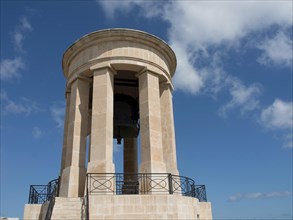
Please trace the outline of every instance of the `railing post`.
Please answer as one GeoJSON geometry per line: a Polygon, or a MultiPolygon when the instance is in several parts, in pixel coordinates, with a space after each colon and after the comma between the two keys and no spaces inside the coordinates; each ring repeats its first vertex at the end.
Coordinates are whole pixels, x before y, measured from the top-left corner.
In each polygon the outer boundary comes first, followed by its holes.
{"type": "Polygon", "coordinates": [[[86,176],[86,220],[90,219],[89,218],[89,201],[88,186],[89,181],[88,178],[88,173],[86,176]]]}
{"type": "Polygon", "coordinates": [[[196,196],[196,190],[195,192],[196,188],[195,190],[195,185],[196,184],[192,183],[191,188],[191,196],[195,198],[196,196]]]}
{"type": "Polygon", "coordinates": [[[52,195],[51,194],[52,192],[51,187],[51,183],[53,182],[49,182],[47,185],[47,190],[46,201],[49,201],[51,199],[52,195]]]}
{"type": "Polygon", "coordinates": [[[30,186],[29,199],[28,203],[31,204],[32,204],[32,186],[30,186]]]}
{"type": "Polygon", "coordinates": [[[168,182],[169,190],[169,194],[173,194],[173,187],[172,183],[173,179],[172,180],[172,175],[170,172],[168,175],[168,182]]]}
{"type": "Polygon", "coordinates": [[[33,204],[38,204],[39,202],[38,203],[39,199],[39,195],[35,188],[33,188],[32,199],[33,197],[33,204]]]}
{"type": "Polygon", "coordinates": [[[139,179],[138,177],[140,183],[139,184],[139,194],[144,194],[145,192],[144,193],[145,185],[144,173],[140,173],[139,175],[139,179]]]}
{"type": "Polygon", "coordinates": [[[204,195],[203,201],[207,201],[207,198],[205,185],[203,185],[203,189],[204,193],[203,191],[204,195]]]}
{"type": "Polygon", "coordinates": [[[61,181],[61,176],[59,176],[58,179],[57,187],[56,192],[56,197],[59,197],[59,193],[61,181]]]}

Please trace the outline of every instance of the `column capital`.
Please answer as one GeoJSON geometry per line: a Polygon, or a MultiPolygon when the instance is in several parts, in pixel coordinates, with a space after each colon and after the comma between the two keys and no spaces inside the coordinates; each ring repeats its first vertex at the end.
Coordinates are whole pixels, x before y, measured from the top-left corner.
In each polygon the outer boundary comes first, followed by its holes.
{"type": "Polygon", "coordinates": [[[158,73],[151,70],[146,67],[145,67],[135,75],[138,79],[141,75],[142,75],[146,73],[159,77],[161,74],[158,73]]]}
{"type": "Polygon", "coordinates": [[[91,78],[84,76],[78,75],[80,76],[77,76],[75,80],[78,79],[88,82],[91,82],[93,80],[91,78]]]}
{"type": "Polygon", "coordinates": [[[105,66],[97,67],[96,68],[94,67],[89,68],[93,71],[93,75],[96,75],[98,71],[99,72],[101,70],[106,69],[110,70],[110,71],[113,75],[117,75],[117,71],[113,68],[111,64],[109,64],[105,66]]]}
{"type": "Polygon", "coordinates": [[[167,88],[171,90],[172,93],[174,91],[174,87],[172,83],[169,81],[165,81],[160,83],[160,88],[167,88]]]}
{"type": "Polygon", "coordinates": [[[67,97],[67,94],[70,93],[71,93],[71,89],[72,85],[77,81],[75,80],[81,80],[89,83],[93,80],[91,78],[84,76],[79,76],[81,75],[75,77],[75,79],[74,77],[72,81],[69,82],[71,83],[67,85],[65,93],[65,97],[67,97]]]}

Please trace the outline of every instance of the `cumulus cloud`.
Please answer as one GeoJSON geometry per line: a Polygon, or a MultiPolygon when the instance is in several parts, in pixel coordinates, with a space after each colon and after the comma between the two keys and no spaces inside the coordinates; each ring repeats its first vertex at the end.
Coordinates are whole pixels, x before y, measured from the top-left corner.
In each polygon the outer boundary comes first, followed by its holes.
{"type": "Polygon", "coordinates": [[[38,112],[39,110],[39,109],[36,102],[26,98],[21,98],[20,101],[16,102],[18,101],[9,100],[4,104],[3,109],[3,115],[12,114],[24,114],[27,116],[34,112],[38,112]]]}
{"type": "Polygon", "coordinates": [[[64,122],[65,111],[65,107],[64,105],[62,106],[54,106],[50,109],[51,113],[51,117],[52,116],[54,121],[56,122],[57,128],[63,128],[64,122]]]}
{"type": "Polygon", "coordinates": [[[267,199],[279,197],[288,197],[292,196],[292,192],[284,191],[286,192],[277,192],[263,193],[259,192],[249,193],[237,193],[233,195],[229,196],[228,201],[233,202],[243,200],[252,200],[263,199],[267,199]]]}
{"type": "Polygon", "coordinates": [[[261,120],[263,124],[266,128],[273,129],[292,129],[293,123],[293,103],[291,102],[286,102],[279,99],[276,99],[272,105],[264,109],[261,113],[261,120]]]}
{"type": "Polygon", "coordinates": [[[19,23],[15,28],[12,34],[12,40],[14,48],[16,52],[15,58],[11,58],[1,59],[0,64],[0,79],[3,80],[10,80],[21,77],[21,71],[25,69],[26,67],[26,63],[23,54],[25,52],[23,44],[24,40],[26,39],[28,35],[33,29],[31,24],[28,18],[24,16],[24,17],[20,18],[19,23]]]}
{"type": "Polygon", "coordinates": [[[231,99],[218,110],[222,116],[234,108],[239,108],[242,113],[259,108],[259,97],[261,93],[261,86],[257,84],[245,85],[239,78],[230,76],[230,73],[226,72],[222,65],[227,54],[224,52],[232,50],[238,51],[241,46],[245,45],[245,41],[250,42],[250,37],[257,33],[262,33],[271,28],[279,30],[278,34],[271,38],[260,37],[253,45],[253,49],[260,50],[262,54],[258,61],[264,64],[268,63],[289,66],[292,55],[289,50],[292,45],[292,40],[284,31],[292,28],[292,1],[286,1],[187,1],[144,1],[130,0],[126,1],[98,1],[108,16],[114,17],[116,12],[127,13],[134,9],[140,14],[148,18],[155,17],[162,19],[170,24],[168,31],[168,42],[174,50],[177,56],[178,63],[176,73],[173,80],[176,89],[184,91],[191,94],[203,94],[201,93],[216,95],[221,92],[226,91],[230,94],[231,99]],[[274,49],[278,46],[278,50],[274,49]]]}
{"type": "Polygon", "coordinates": [[[16,50],[19,52],[24,52],[23,46],[23,42],[25,38],[27,38],[28,35],[33,29],[31,24],[27,17],[22,17],[19,21],[19,23],[15,28],[14,32],[12,33],[14,46],[15,50],[16,50]]]}
{"type": "Polygon", "coordinates": [[[45,132],[41,130],[38,126],[34,126],[32,132],[32,136],[36,139],[37,139],[43,136],[45,132]]]}
{"type": "Polygon", "coordinates": [[[24,62],[22,57],[16,57],[13,59],[5,59],[1,60],[0,65],[0,79],[3,80],[10,80],[15,78],[19,78],[21,76],[20,71],[24,69],[25,67],[25,62],[24,62]]]}
{"type": "Polygon", "coordinates": [[[34,101],[30,99],[23,97],[19,99],[21,100],[16,101],[9,98],[6,92],[7,91],[1,91],[1,114],[4,116],[12,114],[13,115],[19,115],[23,114],[27,116],[33,113],[39,112],[40,109],[39,108],[37,102],[34,101]]]}
{"type": "Polygon", "coordinates": [[[166,4],[168,4],[168,0],[159,1],[155,1],[135,0],[111,1],[96,0],[102,7],[106,13],[106,16],[111,19],[115,18],[115,14],[118,10],[118,12],[127,13],[129,12],[136,7],[139,11],[138,15],[139,14],[148,18],[150,18],[156,16],[162,15],[162,13],[165,9],[166,4]]]}
{"type": "Polygon", "coordinates": [[[283,143],[283,147],[286,148],[293,148],[293,115],[293,102],[286,102],[279,99],[276,99],[273,104],[263,109],[260,115],[261,122],[264,127],[271,130],[279,130],[283,132],[283,136],[280,138],[283,143]]]}
{"type": "Polygon", "coordinates": [[[263,42],[262,41],[258,47],[258,48],[263,51],[263,54],[259,57],[258,61],[262,64],[267,65],[273,65],[271,64],[292,67],[293,50],[292,49],[293,46],[291,37],[283,31],[279,31],[274,37],[265,39],[263,42]]]}
{"type": "Polygon", "coordinates": [[[252,111],[260,107],[259,100],[259,96],[261,95],[262,91],[261,86],[257,84],[253,84],[249,86],[246,86],[240,81],[236,78],[230,77],[228,77],[226,81],[227,85],[229,85],[230,89],[231,100],[226,104],[219,109],[219,112],[221,116],[226,117],[228,111],[232,109],[239,108],[241,113],[244,114],[245,112],[252,111]]]}
{"type": "MultiPolygon", "coordinates": [[[[114,16],[116,12],[128,12],[136,7],[143,11],[139,13],[147,17],[159,17],[170,23],[170,27],[168,30],[168,40],[177,55],[179,64],[177,70],[174,80],[177,89],[197,94],[205,84],[201,83],[206,80],[204,80],[199,69],[194,63],[194,59],[205,53],[208,64],[214,53],[210,48],[225,47],[229,48],[236,47],[243,38],[249,38],[250,34],[266,30],[274,25],[280,27],[292,27],[292,2],[280,1],[270,1],[266,2],[260,1],[222,1],[218,2],[202,1],[196,1],[192,2],[188,1],[146,1],[128,0],[126,1],[98,1],[105,11],[107,15],[114,16]]],[[[288,66],[288,60],[290,60],[290,55],[288,49],[292,41],[288,36],[281,35],[284,32],[279,32],[279,34],[272,39],[261,39],[254,46],[264,52],[260,60],[267,62],[270,60],[277,63],[282,63],[288,66]],[[272,50],[275,46],[280,46],[284,54],[278,53],[272,50]]]]}
{"type": "Polygon", "coordinates": [[[176,52],[177,57],[180,57],[177,62],[177,69],[178,69],[184,73],[184,75],[180,74],[182,75],[176,73],[174,76],[173,80],[176,82],[176,86],[180,88],[185,88],[186,91],[192,94],[195,94],[199,92],[203,85],[203,79],[198,72],[198,70],[194,67],[190,61],[191,59],[191,54],[186,50],[179,45],[173,44],[173,48],[176,52]]]}
{"type": "Polygon", "coordinates": [[[292,2],[275,1],[271,2],[249,1],[222,1],[218,2],[200,1],[196,1],[192,3],[184,1],[174,1],[169,9],[167,18],[172,25],[170,31],[172,39],[180,39],[187,43],[202,45],[214,45],[236,41],[254,31],[263,30],[274,24],[281,25],[291,25],[292,7],[292,2]],[[173,17],[174,13],[180,14],[180,16],[173,17]],[[188,33],[186,34],[179,34],[181,33],[188,33]]]}
{"type": "MultiPolygon", "coordinates": [[[[164,12],[163,18],[170,22],[169,39],[171,45],[178,54],[178,60],[183,59],[181,62],[190,63],[194,71],[197,67],[196,63],[192,63],[189,57],[201,58],[204,53],[205,64],[210,65],[214,56],[214,51],[233,48],[238,46],[242,39],[249,38],[250,34],[258,31],[262,31],[273,25],[291,26],[292,22],[291,18],[292,14],[291,10],[292,2],[265,2],[242,1],[238,2],[228,1],[213,2],[207,1],[196,1],[191,3],[184,1],[172,1],[169,6],[164,12]],[[176,48],[183,48],[189,56],[180,56],[181,52],[176,48]],[[181,16],[173,16],[176,14],[181,16]]],[[[174,81],[176,88],[186,91],[187,90],[195,94],[199,91],[201,87],[205,87],[209,85],[209,80],[204,78],[201,70],[186,73],[184,68],[178,66],[174,81]],[[195,89],[190,87],[192,83],[199,86],[195,89]],[[178,81],[182,78],[185,78],[185,83],[178,81]],[[199,79],[205,82],[203,85],[199,84],[199,79]],[[198,78],[193,76],[198,74],[198,78]]],[[[220,85],[226,81],[218,81],[220,85]]],[[[266,48],[262,46],[262,51],[266,48]]],[[[215,64],[214,69],[218,68],[215,64]]],[[[217,72],[210,69],[211,72],[217,72]]],[[[211,84],[217,87],[217,84],[211,84]]]]}
{"type": "Polygon", "coordinates": [[[262,92],[262,85],[256,83],[246,84],[238,77],[226,71],[223,64],[229,56],[230,52],[242,53],[249,48],[261,52],[260,56],[256,61],[262,64],[271,66],[275,65],[292,68],[292,20],[292,1],[170,1],[150,1],[128,0],[126,1],[98,1],[108,16],[112,18],[118,13],[127,13],[135,10],[139,14],[148,18],[154,17],[159,18],[170,24],[167,30],[168,41],[176,54],[178,63],[176,73],[173,79],[176,89],[195,95],[200,94],[206,94],[214,96],[224,92],[228,94],[229,100],[219,108],[218,112],[222,117],[226,117],[230,111],[236,110],[243,114],[257,110],[261,112],[260,116],[262,124],[267,128],[284,130],[283,137],[284,147],[292,148],[292,104],[277,100],[270,106],[262,110],[260,99],[262,92]]]}
{"type": "Polygon", "coordinates": [[[114,18],[115,12],[116,11],[120,9],[124,10],[126,12],[131,10],[135,3],[136,2],[132,0],[116,1],[110,1],[112,2],[106,1],[101,1],[97,0],[98,4],[99,2],[101,6],[102,6],[108,17],[109,18],[114,18]]]}
{"type": "Polygon", "coordinates": [[[293,130],[291,129],[290,128],[290,133],[287,134],[282,137],[282,140],[284,144],[283,145],[284,148],[293,148],[293,130]]]}

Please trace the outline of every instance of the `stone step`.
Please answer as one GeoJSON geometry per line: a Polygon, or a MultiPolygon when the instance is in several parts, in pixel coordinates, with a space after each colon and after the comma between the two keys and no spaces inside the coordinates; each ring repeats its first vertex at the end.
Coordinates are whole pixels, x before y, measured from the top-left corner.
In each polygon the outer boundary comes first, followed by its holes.
{"type": "Polygon", "coordinates": [[[70,220],[81,219],[82,207],[82,199],[78,198],[64,198],[58,197],[56,199],[52,215],[51,219],[54,220],[61,220],[59,219],[70,220]]]}

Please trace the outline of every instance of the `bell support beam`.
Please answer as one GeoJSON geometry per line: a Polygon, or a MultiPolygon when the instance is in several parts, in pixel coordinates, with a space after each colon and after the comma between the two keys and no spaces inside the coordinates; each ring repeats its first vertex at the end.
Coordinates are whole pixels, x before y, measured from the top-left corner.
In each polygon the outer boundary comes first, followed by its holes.
{"type": "Polygon", "coordinates": [[[86,143],[88,112],[89,88],[89,81],[84,79],[78,78],[72,83],[71,88],[70,103],[68,123],[68,131],[66,145],[67,143],[66,150],[65,168],[63,169],[61,182],[60,195],[62,197],[80,197],[84,195],[85,179],[86,172],[85,163],[86,143]]]}
{"type": "Polygon", "coordinates": [[[88,169],[88,173],[114,173],[115,171],[113,160],[113,98],[114,100],[113,93],[114,73],[112,69],[108,67],[103,68],[94,70],[93,77],[92,116],[91,129],[90,151],[88,169]]]}
{"type": "MultiPolygon", "coordinates": [[[[129,174],[134,174],[138,173],[138,165],[137,146],[137,138],[124,138],[124,173],[129,174]]],[[[134,175],[131,175],[127,176],[126,174],[125,179],[127,181],[129,181],[137,179],[134,175]]]]}

